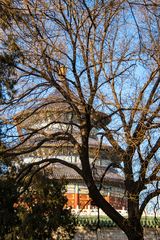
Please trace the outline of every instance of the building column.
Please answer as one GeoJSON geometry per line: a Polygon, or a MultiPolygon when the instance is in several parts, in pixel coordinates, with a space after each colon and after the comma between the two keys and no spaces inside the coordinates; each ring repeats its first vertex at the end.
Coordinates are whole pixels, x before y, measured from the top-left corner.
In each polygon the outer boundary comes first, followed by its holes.
{"type": "Polygon", "coordinates": [[[107,200],[110,204],[111,203],[110,200],[110,192],[108,191],[107,196],[107,200]]]}
{"type": "Polygon", "coordinates": [[[74,207],[75,209],[79,209],[79,187],[77,183],[75,186],[74,199],[74,207]]]}
{"type": "Polygon", "coordinates": [[[91,212],[91,206],[89,201],[88,208],[87,210],[89,211],[87,211],[89,216],[91,212]]]}

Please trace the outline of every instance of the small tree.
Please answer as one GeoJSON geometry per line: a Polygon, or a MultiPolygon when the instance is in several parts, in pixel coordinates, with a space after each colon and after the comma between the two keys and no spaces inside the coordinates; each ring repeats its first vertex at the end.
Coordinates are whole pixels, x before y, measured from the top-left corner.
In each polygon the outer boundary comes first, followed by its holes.
{"type": "MultiPolygon", "coordinates": [[[[69,240],[74,235],[75,227],[75,223],[74,218],[71,214],[70,210],[65,208],[65,204],[67,203],[67,199],[64,195],[65,191],[63,180],[62,182],[51,179],[39,172],[34,178],[31,184],[28,189],[28,183],[24,184],[17,184],[16,179],[12,176],[13,172],[9,171],[8,173],[1,175],[0,186],[0,239],[33,239],[44,239],[51,238],[52,235],[58,233],[59,229],[63,230],[63,239],[69,240]]],[[[25,181],[27,182],[27,178],[25,181]]]]}
{"type": "Polygon", "coordinates": [[[65,208],[65,204],[67,203],[67,199],[64,195],[65,191],[63,182],[61,183],[49,178],[43,174],[41,172],[35,176],[33,181],[28,190],[23,194],[19,203],[18,212],[22,223],[20,227],[20,233],[21,239],[47,239],[51,237],[60,228],[64,229],[64,233],[66,232],[67,237],[62,239],[69,239],[73,236],[75,227],[74,217],[71,214],[70,210],[65,208]]]}

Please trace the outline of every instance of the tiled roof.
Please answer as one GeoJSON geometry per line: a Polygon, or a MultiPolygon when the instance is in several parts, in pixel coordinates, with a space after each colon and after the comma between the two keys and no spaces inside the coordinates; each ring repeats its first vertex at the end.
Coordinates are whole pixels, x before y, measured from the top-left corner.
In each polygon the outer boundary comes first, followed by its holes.
{"type": "MultiPolygon", "coordinates": [[[[73,169],[66,166],[62,166],[61,164],[57,164],[52,167],[53,168],[49,167],[46,170],[49,174],[51,178],[58,179],[64,178],[65,179],[69,181],[71,180],[74,181],[72,180],[78,181],[76,180],[83,181],[82,177],[73,169]]],[[[123,186],[124,180],[124,178],[117,173],[116,172],[114,169],[110,169],[106,174],[104,178],[103,183],[111,183],[114,185],[116,185],[123,186]]],[[[93,176],[96,181],[99,182],[102,176],[105,171],[105,168],[103,167],[96,167],[93,171],[93,176]]]]}

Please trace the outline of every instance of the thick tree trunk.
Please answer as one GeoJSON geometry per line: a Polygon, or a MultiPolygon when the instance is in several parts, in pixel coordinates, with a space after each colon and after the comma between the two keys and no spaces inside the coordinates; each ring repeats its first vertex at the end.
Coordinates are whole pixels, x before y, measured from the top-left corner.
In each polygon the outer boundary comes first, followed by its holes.
{"type": "MultiPolygon", "coordinates": [[[[89,128],[89,125],[87,128],[83,130],[82,139],[83,145],[80,157],[82,165],[83,176],[86,184],[88,188],[90,196],[97,206],[103,210],[118,226],[122,229],[127,236],[129,240],[144,240],[143,235],[143,229],[140,223],[139,212],[139,201],[138,197],[135,198],[131,196],[131,199],[128,199],[128,209],[129,217],[130,218],[126,219],[117,212],[103,197],[100,193],[95,184],[92,174],[89,161],[88,140],[89,133],[87,132],[89,128]]],[[[128,188],[130,188],[130,183],[126,183],[128,184],[128,188]]],[[[133,195],[134,197],[134,192],[133,195]]]]}
{"type": "Polygon", "coordinates": [[[128,238],[128,240],[144,240],[143,229],[143,228],[140,223],[136,222],[134,222],[133,225],[132,224],[128,230],[128,232],[126,232],[126,234],[128,238]]]}
{"type": "Polygon", "coordinates": [[[128,200],[128,220],[129,228],[126,234],[129,240],[144,240],[143,229],[143,228],[140,221],[141,217],[139,210],[139,195],[134,193],[132,194],[130,194],[128,200]]]}
{"type": "MultiPolygon", "coordinates": [[[[94,201],[98,207],[99,207],[116,223],[124,232],[127,235],[128,239],[129,240],[144,240],[143,232],[143,228],[140,222],[140,219],[138,209],[138,205],[137,201],[130,201],[130,214],[129,212],[130,217],[127,219],[124,218],[116,212],[110,204],[104,200],[104,199],[100,194],[94,183],[92,181],[92,184],[88,184],[88,188],[89,190],[90,196],[94,201]],[[132,205],[132,210],[131,208],[132,205]]],[[[91,179],[86,179],[89,180],[91,179]]]]}

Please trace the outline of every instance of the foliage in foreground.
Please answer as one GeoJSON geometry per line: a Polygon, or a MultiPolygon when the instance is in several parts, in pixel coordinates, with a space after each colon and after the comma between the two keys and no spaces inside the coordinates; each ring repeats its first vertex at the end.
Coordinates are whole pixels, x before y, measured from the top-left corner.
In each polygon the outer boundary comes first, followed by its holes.
{"type": "Polygon", "coordinates": [[[63,235],[63,239],[71,239],[74,233],[74,218],[71,214],[70,210],[64,208],[67,201],[66,197],[64,195],[65,190],[63,184],[56,181],[48,178],[44,175],[38,174],[34,179],[31,186],[29,188],[23,195],[16,200],[16,197],[18,193],[18,188],[15,182],[11,179],[6,179],[0,181],[0,223],[0,239],[22,239],[30,240],[39,239],[50,239],[52,235],[58,236],[58,234],[63,235]]]}

